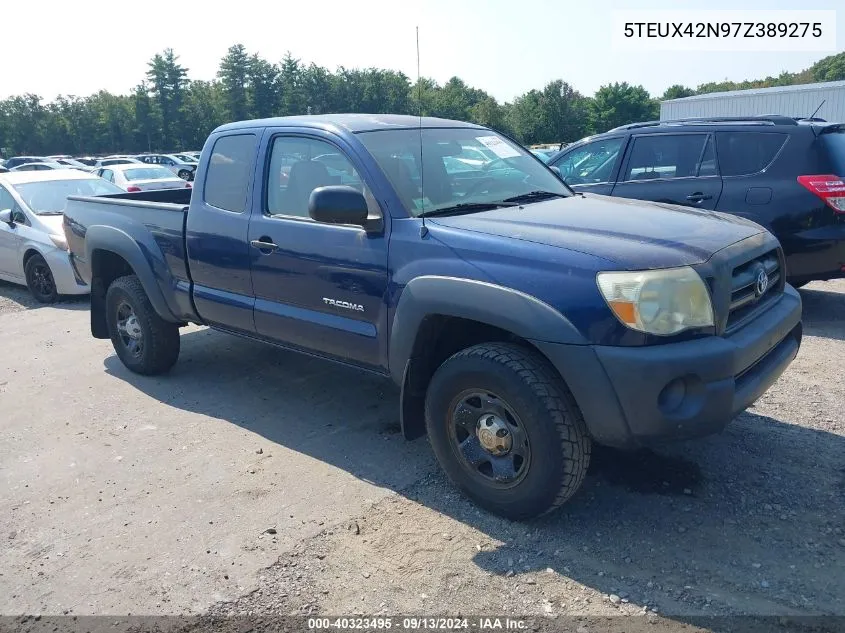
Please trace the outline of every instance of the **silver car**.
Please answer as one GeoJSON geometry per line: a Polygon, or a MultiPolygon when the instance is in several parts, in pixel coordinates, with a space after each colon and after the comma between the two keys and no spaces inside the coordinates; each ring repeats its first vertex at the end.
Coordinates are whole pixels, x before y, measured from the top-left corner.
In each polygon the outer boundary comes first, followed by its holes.
{"type": "Polygon", "coordinates": [[[62,224],[64,207],[68,195],[99,195],[123,192],[119,187],[91,174],[74,169],[12,172],[0,174],[0,279],[27,286],[35,299],[42,303],[52,303],[61,295],[88,294],[89,288],[77,275],[71,263],[62,224]]]}
{"type": "Polygon", "coordinates": [[[136,157],[139,160],[145,163],[153,165],[159,165],[165,167],[184,180],[193,181],[198,164],[196,161],[187,161],[171,154],[143,154],[136,157]]]}
{"type": "Polygon", "coordinates": [[[121,164],[95,170],[95,174],[108,181],[113,183],[128,192],[133,192],[191,187],[190,183],[179,177],[163,166],[138,164],[121,164]]]}

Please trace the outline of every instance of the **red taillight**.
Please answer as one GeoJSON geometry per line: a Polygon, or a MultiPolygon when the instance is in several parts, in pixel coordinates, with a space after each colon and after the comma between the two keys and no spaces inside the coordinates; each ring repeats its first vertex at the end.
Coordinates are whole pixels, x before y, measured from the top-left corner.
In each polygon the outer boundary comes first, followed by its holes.
{"type": "Polygon", "coordinates": [[[128,186],[126,190],[128,192],[140,192],[141,190],[141,188],[136,186],[128,186]]]}
{"type": "Polygon", "coordinates": [[[841,177],[834,175],[804,175],[797,178],[798,182],[820,198],[837,213],[845,213],[845,183],[841,177]]]}
{"type": "Polygon", "coordinates": [[[190,182],[186,182],[185,184],[185,188],[192,188],[192,186],[190,182]]]}

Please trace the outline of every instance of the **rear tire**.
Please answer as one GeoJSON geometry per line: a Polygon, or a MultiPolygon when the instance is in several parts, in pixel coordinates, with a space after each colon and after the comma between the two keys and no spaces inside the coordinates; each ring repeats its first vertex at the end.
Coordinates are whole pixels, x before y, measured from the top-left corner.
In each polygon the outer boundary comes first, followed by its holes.
{"type": "Polygon", "coordinates": [[[156,375],[169,371],[177,360],[180,350],[179,327],[162,319],[155,311],[137,276],[131,275],[118,278],[111,283],[106,294],[106,318],[110,337],[117,355],[126,367],[136,373],[144,375],[156,375]]]}
{"type": "Polygon", "coordinates": [[[191,181],[193,180],[193,174],[191,171],[187,170],[182,170],[177,173],[178,177],[184,179],[182,180],[191,181]]]}
{"type": "Polygon", "coordinates": [[[43,256],[37,253],[27,260],[25,267],[25,276],[28,289],[38,303],[49,304],[54,303],[58,298],[58,294],[54,278],[49,266],[43,256]]]}
{"type": "Polygon", "coordinates": [[[591,442],[579,409],[567,387],[546,360],[540,354],[513,344],[487,343],[462,350],[445,361],[434,374],[426,395],[426,425],[434,452],[441,466],[453,483],[478,505],[496,514],[512,519],[527,519],[552,511],[573,496],[583,482],[589,465],[591,442]]]}

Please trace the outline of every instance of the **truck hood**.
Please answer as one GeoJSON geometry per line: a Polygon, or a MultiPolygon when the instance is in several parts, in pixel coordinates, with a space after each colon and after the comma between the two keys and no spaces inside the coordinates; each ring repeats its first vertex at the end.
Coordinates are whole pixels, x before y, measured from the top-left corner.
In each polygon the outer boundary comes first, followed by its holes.
{"type": "Polygon", "coordinates": [[[667,204],[589,194],[584,194],[515,207],[457,216],[434,218],[430,220],[444,226],[564,248],[600,257],[631,270],[662,268],[696,264],[706,261],[718,250],[766,230],[758,224],[736,216],[667,204]]]}

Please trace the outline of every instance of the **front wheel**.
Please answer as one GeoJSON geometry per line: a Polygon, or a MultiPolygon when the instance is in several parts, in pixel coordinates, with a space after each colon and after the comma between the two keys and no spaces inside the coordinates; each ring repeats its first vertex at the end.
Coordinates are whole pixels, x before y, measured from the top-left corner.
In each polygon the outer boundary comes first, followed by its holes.
{"type": "Polygon", "coordinates": [[[110,336],[116,353],[126,367],[136,373],[144,375],[154,375],[166,372],[173,366],[178,358],[180,347],[179,329],[177,325],[165,321],[156,313],[137,276],[132,275],[118,278],[109,286],[106,295],[106,317],[110,336]]]}
{"type": "Polygon", "coordinates": [[[40,303],[48,304],[53,303],[58,299],[58,294],[55,282],[50,268],[43,256],[36,253],[27,260],[25,267],[25,277],[28,289],[34,298],[40,303]]]}
{"type": "Polygon", "coordinates": [[[454,484],[481,507],[510,519],[528,519],[553,510],[574,495],[584,480],[589,462],[591,445],[581,413],[567,387],[546,360],[537,353],[512,344],[488,343],[462,350],[445,361],[434,374],[426,395],[426,424],[431,444],[439,463],[454,484]]]}

